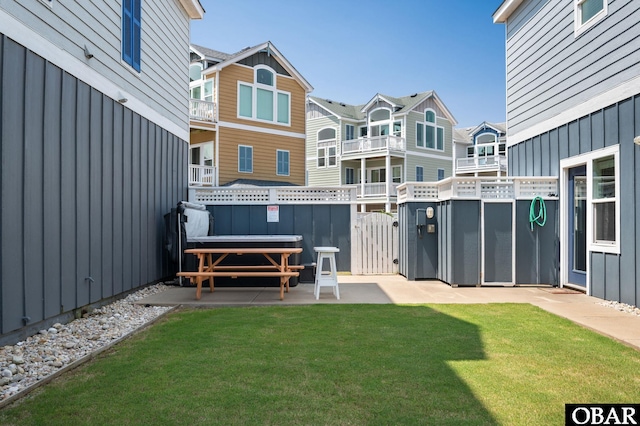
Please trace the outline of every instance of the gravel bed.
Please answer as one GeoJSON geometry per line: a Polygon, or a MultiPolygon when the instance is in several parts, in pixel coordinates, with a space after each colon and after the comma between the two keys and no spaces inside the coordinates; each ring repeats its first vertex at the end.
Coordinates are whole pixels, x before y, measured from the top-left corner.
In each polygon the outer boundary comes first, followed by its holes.
{"type": "Polygon", "coordinates": [[[640,308],[635,306],[623,303],[612,301],[602,301],[597,304],[604,306],[613,308],[619,311],[628,313],[633,315],[640,316],[640,308]]]}
{"type": "Polygon", "coordinates": [[[133,303],[148,296],[166,290],[169,286],[162,284],[156,284],[142,289],[112,303],[96,309],[80,318],[65,324],[56,323],[52,327],[13,345],[8,345],[0,348],[0,401],[4,401],[45,379],[63,368],[92,353],[96,352],[157,318],[172,308],[170,307],[137,305],[133,303]]]}

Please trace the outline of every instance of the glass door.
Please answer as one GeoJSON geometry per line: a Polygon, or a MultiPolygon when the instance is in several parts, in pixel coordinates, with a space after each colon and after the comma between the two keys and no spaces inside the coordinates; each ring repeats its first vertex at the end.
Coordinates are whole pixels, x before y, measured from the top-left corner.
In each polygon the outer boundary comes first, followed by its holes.
{"type": "Polygon", "coordinates": [[[586,265],[587,257],[586,224],[587,193],[586,170],[585,165],[569,169],[568,190],[568,238],[568,283],[586,288],[586,265]]]}

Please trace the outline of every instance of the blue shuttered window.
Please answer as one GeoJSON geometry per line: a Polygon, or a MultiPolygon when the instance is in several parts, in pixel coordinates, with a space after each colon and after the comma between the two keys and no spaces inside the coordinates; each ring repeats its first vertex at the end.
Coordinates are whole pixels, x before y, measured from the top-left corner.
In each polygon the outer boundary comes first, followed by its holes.
{"type": "Polygon", "coordinates": [[[238,148],[238,172],[251,173],[253,172],[253,150],[252,146],[248,146],[240,145],[238,148]]]}
{"type": "Polygon", "coordinates": [[[281,150],[277,150],[277,175],[284,176],[289,176],[290,172],[289,161],[289,151],[281,150]]]}
{"type": "Polygon", "coordinates": [[[141,0],[123,0],[122,7],[122,59],[139,73],[141,69],[140,63],[141,56],[140,52],[141,48],[141,0]]]}

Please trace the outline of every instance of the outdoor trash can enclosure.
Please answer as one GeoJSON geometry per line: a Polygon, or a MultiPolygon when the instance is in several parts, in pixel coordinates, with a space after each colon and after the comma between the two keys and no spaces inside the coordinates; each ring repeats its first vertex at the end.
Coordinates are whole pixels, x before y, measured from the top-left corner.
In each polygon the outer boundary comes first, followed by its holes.
{"type": "MultiPolygon", "coordinates": [[[[198,248],[302,248],[302,236],[298,235],[214,235],[216,236],[188,237],[185,249],[198,248]]],[[[215,286],[228,287],[234,286],[239,287],[280,287],[280,277],[240,277],[236,278],[226,277],[215,277],[215,286]]],[[[269,265],[268,260],[261,254],[246,254],[239,256],[230,253],[221,264],[228,265],[269,265]]],[[[197,257],[187,254],[185,258],[183,271],[198,271],[197,257]]],[[[301,254],[296,253],[289,256],[289,265],[300,265],[301,254]]],[[[291,277],[289,283],[291,287],[296,286],[299,281],[298,277],[291,277]]],[[[271,257],[278,263],[280,256],[276,254],[271,257]]],[[[182,285],[190,285],[189,280],[185,278],[182,285]]]]}

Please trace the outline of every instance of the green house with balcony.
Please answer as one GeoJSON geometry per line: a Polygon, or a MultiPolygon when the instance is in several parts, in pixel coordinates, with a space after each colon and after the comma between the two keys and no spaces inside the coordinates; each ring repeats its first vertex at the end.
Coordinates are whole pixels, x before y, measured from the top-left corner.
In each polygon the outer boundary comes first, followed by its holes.
{"type": "Polygon", "coordinates": [[[368,103],[360,105],[349,105],[341,102],[309,96],[307,101],[306,154],[307,185],[315,186],[356,185],[360,212],[375,211],[396,212],[397,186],[405,182],[437,181],[453,175],[453,128],[457,123],[449,110],[433,90],[397,98],[377,93],[368,103]]]}

